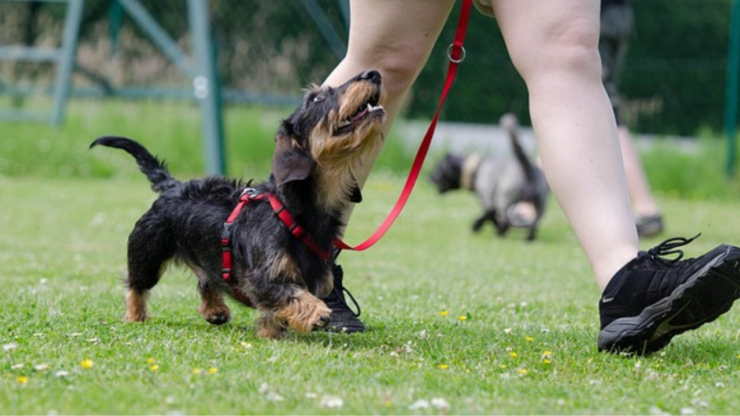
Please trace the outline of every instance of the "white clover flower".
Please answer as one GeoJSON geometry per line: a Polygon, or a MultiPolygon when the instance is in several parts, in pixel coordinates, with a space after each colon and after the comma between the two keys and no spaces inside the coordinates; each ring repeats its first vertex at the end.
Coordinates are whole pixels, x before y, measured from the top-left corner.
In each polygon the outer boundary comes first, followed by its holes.
{"type": "Polygon", "coordinates": [[[338,397],[334,396],[330,396],[328,395],[322,397],[320,405],[323,407],[330,408],[340,408],[342,407],[344,403],[342,399],[338,397]]]}
{"type": "Polygon", "coordinates": [[[409,408],[411,410],[426,409],[430,407],[430,403],[426,400],[422,399],[419,399],[410,405],[409,408]]]}
{"type": "Polygon", "coordinates": [[[443,398],[433,398],[431,401],[432,406],[436,407],[436,408],[444,411],[449,410],[450,406],[448,402],[443,398]]]}

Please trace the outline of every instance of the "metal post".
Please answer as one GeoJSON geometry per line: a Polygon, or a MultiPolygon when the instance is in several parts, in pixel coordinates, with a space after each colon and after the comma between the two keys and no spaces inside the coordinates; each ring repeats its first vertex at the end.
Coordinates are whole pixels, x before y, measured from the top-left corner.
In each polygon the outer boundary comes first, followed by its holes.
{"type": "Polygon", "coordinates": [[[197,65],[197,74],[193,79],[194,95],[200,101],[206,169],[209,174],[225,174],[226,168],[223,147],[223,124],[218,81],[210,30],[208,7],[207,0],[188,0],[188,16],[194,43],[195,54],[197,65]]]}
{"type": "Polygon", "coordinates": [[[303,0],[304,6],[316,23],[318,28],[338,59],[343,59],[346,54],[346,47],[342,39],[333,28],[329,20],[316,0],[303,0]]]}
{"type": "Polygon", "coordinates": [[[732,0],[731,11],[730,32],[728,52],[728,62],[726,84],[725,123],[725,132],[727,140],[727,157],[726,172],[728,177],[734,176],[735,167],[736,139],[738,108],[738,84],[740,72],[740,0],[732,0]]]}
{"type": "Polygon", "coordinates": [[[72,72],[74,68],[77,47],[77,40],[84,2],[83,0],[69,0],[65,20],[61,45],[61,54],[55,83],[56,85],[54,93],[54,105],[51,122],[55,125],[59,125],[63,119],[65,102],[69,94],[72,72]]]}
{"type": "MultiPolygon", "coordinates": [[[[126,11],[148,35],[159,48],[181,71],[189,76],[195,77],[195,72],[189,62],[189,58],[181,52],[177,44],[161,27],[157,22],[142,5],[139,0],[117,0],[126,11]]],[[[188,1],[188,7],[189,11],[193,8],[188,1]]],[[[190,24],[193,28],[192,16],[190,16],[190,24]]]]}

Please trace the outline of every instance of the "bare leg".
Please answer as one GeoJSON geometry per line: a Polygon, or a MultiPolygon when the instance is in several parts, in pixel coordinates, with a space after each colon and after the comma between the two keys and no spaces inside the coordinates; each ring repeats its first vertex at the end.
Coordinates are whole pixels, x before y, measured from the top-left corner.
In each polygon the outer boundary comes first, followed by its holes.
{"type": "MultiPolygon", "coordinates": [[[[381,72],[388,99],[385,108],[387,113],[385,133],[387,135],[400,109],[411,86],[426,62],[453,5],[455,0],[391,0],[379,1],[353,0],[351,4],[351,24],[347,56],[328,77],[324,84],[338,85],[367,69],[374,68],[381,72]]],[[[360,186],[364,185],[379,154],[374,154],[366,163],[361,171],[353,172],[360,186]]],[[[345,223],[351,214],[351,207],[345,216],[345,223]]]]}
{"type": "Polygon", "coordinates": [[[659,212],[659,208],[652,194],[639,157],[633,144],[632,137],[628,128],[622,125],[618,128],[621,148],[624,160],[624,164],[629,192],[632,199],[633,207],[636,216],[641,217],[647,217],[655,215],[659,212]]]}
{"type": "Polygon", "coordinates": [[[631,210],[613,112],[601,80],[601,66],[597,46],[599,34],[599,2],[595,0],[494,0],[494,9],[511,57],[527,85],[530,98],[530,111],[538,142],[538,148],[548,180],[575,232],[595,273],[599,286],[603,289],[618,270],[635,257],[638,251],[638,241],[631,210]]]}

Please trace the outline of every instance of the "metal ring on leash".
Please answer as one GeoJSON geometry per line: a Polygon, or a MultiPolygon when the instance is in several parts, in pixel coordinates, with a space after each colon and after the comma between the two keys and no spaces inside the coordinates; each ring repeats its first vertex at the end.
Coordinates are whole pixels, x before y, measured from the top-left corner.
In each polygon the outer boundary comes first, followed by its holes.
{"type": "Polygon", "coordinates": [[[447,55],[449,60],[453,63],[457,64],[461,62],[465,59],[466,55],[466,51],[464,47],[461,45],[460,46],[461,53],[459,58],[455,60],[452,56],[452,53],[454,49],[455,46],[454,43],[448,46],[447,51],[447,55]]]}

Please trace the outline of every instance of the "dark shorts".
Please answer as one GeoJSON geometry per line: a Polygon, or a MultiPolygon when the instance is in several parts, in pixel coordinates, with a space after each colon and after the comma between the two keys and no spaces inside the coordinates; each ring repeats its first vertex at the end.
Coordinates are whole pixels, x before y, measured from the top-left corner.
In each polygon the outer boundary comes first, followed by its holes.
{"type": "Polygon", "coordinates": [[[609,96],[618,121],[620,108],[622,101],[619,90],[619,80],[628,48],[629,40],[633,33],[634,19],[632,7],[628,4],[613,4],[601,9],[601,31],[599,43],[599,51],[602,63],[602,80],[609,96]]]}

